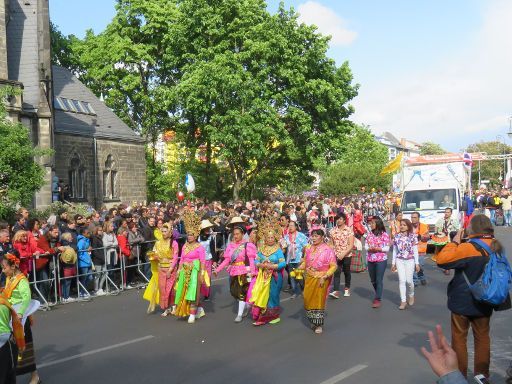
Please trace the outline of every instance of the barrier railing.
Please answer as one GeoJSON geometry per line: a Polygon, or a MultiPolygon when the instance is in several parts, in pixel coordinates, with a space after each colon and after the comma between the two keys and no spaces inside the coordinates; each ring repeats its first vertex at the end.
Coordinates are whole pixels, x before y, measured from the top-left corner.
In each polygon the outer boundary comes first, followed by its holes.
{"type": "MultiPolygon", "coordinates": [[[[48,310],[58,304],[65,304],[76,301],[89,301],[94,295],[116,295],[126,289],[131,288],[130,283],[135,287],[140,288],[145,286],[149,281],[151,276],[150,263],[145,257],[146,252],[153,249],[155,241],[146,241],[131,245],[131,257],[122,256],[120,247],[103,247],[77,251],[77,261],[72,264],[66,264],[60,258],[60,253],[52,254],[34,255],[31,260],[32,266],[32,272],[29,277],[32,293],[41,303],[41,309],[48,310]],[[103,251],[103,263],[97,264],[91,263],[91,266],[80,266],[80,252],[88,252],[92,259],[92,252],[103,251]],[[43,267],[38,270],[36,260],[43,257],[49,258],[49,262],[43,267]],[[94,289],[94,293],[89,291],[92,284],[94,289]],[[135,284],[136,277],[140,278],[139,283],[135,284]]],[[[216,232],[212,233],[216,253],[224,251],[226,246],[226,239],[223,233],[216,232]]]]}

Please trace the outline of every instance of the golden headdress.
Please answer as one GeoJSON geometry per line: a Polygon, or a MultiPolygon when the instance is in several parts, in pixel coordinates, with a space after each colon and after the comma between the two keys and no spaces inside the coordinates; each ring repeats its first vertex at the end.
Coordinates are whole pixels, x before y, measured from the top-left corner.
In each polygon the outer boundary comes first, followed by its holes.
{"type": "Polygon", "coordinates": [[[277,218],[273,216],[263,216],[257,223],[258,234],[257,235],[258,240],[264,239],[265,235],[269,233],[273,233],[278,241],[282,235],[282,230],[280,226],[277,218]]]}
{"type": "Polygon", "coordinates": [[[201,217],[191,210],[186,210],[183,215],[183,220],[185,227],[185,232],[188,234],[193,234],[196,238],[199,236],[201,228],[201,217]]]}

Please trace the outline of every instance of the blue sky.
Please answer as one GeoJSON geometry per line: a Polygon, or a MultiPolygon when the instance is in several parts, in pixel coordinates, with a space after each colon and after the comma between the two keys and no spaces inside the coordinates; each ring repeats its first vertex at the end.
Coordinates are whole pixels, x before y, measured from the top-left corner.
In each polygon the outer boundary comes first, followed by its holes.
{"type": "MultiPolygon", "coordinates": [[[[479,140],[494,140],[500,133],[510,145],[507,133],[509,125],[508,117],[512,114],[512,38],[512,1],[506,0],[328,0],[285,0],[285,7],[293,7],[301,13],[301,21],[319,26],[320,32],[333,36],[329,53],[338,63],[349,61],[356,82],[361,85],[359,96],[353,101],[357,111],[352,120],[369,125],[376,134],[385,131],[420,142],[429,141],[438,142],[447,149],[457,151],[479,140]]],[[[64,34],[74,34],[81,38],[90,27],[97,33],[102,31],[115,14],[114,0],[50,0],[51,17],[64,34]]],[[[274,12],[277,8],[279,0],[268,0],[269,10],[274,12]]]]}

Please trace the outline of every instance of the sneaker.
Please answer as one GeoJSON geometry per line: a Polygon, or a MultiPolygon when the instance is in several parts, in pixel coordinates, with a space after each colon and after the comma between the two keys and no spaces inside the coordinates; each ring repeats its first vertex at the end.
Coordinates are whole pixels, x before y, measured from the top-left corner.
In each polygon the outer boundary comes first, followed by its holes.
{"type": "Polygon", "coordinates": [[[189,315],[188,321],[186,321],[190,324],[196,323],[195,322],[195,315],[189,315]]]}
{"type": "Polygon", "coordinates": [[[197,318],[199,319],[205,316],[206,315],[204,309],[201,307],[199,307],[197,311],[197,318]]]}
{"type": "Polygon", "coordinates": [[[204,297],[203,300],[205,302],[209,302],[210,300],[210,298],[208,297],[204,297]]]}
{"type": "Polygon", "coordinates": [[[243,311],[242,317],[247,317],[249,313],[250,308],[248,304],[246,303],[245,307],[243,311]]]}
{"type": "Polygon", "coordinates": [[[372,304],[372,308],[379,308],[381,305],[381,301],[377,299],[374,299],[372,304]]]}
{"type": "Polygon", "coordinates": [[[236,323],[241,323],[243,319],[242,316],[237,316],[234,321],[236,323]]]}
{"type": "Polygon", "coordinates": [[[98,289],[100,290],[96,291],[96,296],[102,296],[106,295],[106,294],[103,289],[98,289]]]}
{"type": "Polygon", "coordinates": [[[407,303],[405,302],[401,302],[400,307],[399,305],[399,310],[405,310],[406,308],[407,303]]]}
{"type": "Polygon", "coordinates": [[[344,292],[344,297],[349,297],[351,296],[350,291],[350,289],[345,289],[344,292]]]}
{"type": "Polygon", "coordinates": [[[408,304],[409,306],[413,306],[415,301],[415,300],[414,296],[410,296],[408,299],[408,304]]]}
{"type": "Polygon", "coordinates": [[[329,296],[335,299],[339,299],[340,297],[338,291],[334,291],[330,293],[329,296]]]}

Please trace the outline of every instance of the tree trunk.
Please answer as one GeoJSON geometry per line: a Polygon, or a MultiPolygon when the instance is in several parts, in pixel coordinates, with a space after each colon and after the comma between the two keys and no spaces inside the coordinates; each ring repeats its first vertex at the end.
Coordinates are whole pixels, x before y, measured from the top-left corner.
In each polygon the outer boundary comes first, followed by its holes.
{"type": "Polygon", "coordinates": [[[237,176],[236,175],[235,180],[233,187],[233,200],[235,201],[239,200],[239,195],[241,188],[241,181],[239,177],[237,176]]]}

